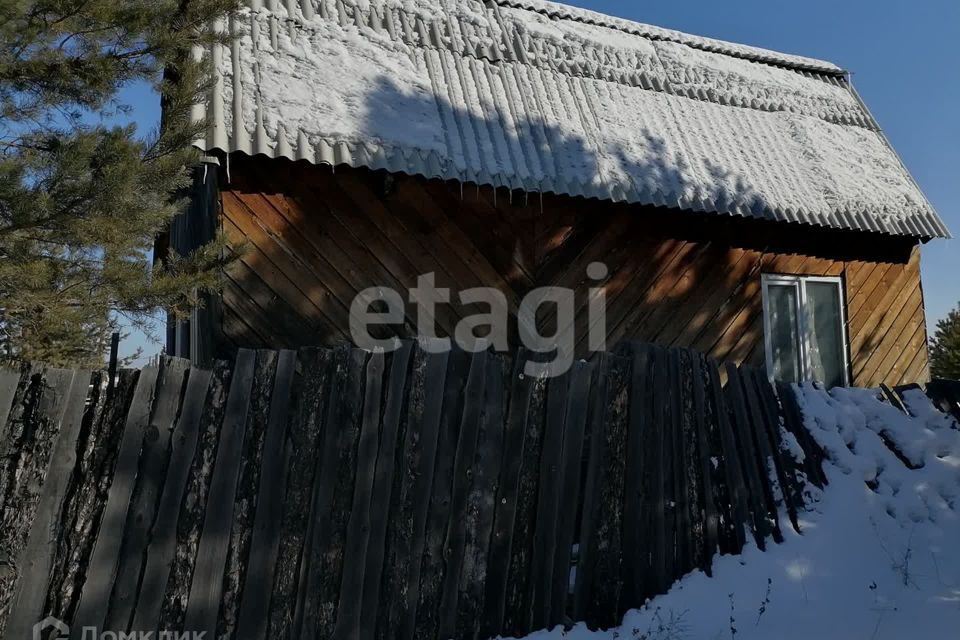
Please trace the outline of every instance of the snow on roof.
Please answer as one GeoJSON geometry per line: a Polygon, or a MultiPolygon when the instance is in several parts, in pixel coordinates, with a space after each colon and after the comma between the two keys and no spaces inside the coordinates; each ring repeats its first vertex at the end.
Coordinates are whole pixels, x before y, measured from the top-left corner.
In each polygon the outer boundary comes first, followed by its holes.
{"type": "Polygon", "coordinates": [[[948,232],[837,67],[830,63],[702,38],[537,0],[251,0],[225,27],[237,36],[231,45],[215,47],[211,56],[217,84],[205,109],[210,127],[200,147],[377,169],[519,189],[925,238],[948,236],[948,232]]]}

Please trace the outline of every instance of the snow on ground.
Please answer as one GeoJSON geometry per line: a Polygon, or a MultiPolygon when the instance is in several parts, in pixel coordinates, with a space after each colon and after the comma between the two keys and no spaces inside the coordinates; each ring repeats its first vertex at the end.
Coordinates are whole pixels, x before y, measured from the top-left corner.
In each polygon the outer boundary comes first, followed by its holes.
{"type": "Polygon", "coordinates": [[[830,483],[802,517],[802,534],[795,533],[785,516],[780,524],[786,539],[782,545],[770,544],[766,553],[751,545],[740,555],[715,558],[713,579],[698,571],[680,580],[670,592],[627,614],[620,629],[592,633],[581,624],[566,632],[561,629],[533,633],[527,640],[674,639],[855,639],[960,639],[960,431],[952,420],[935,410],[920,390],[905,393],[913,418],[878,400],[873,390],[837,389],[829,393],[804,386],[799,393],[808,428],[828,454],[825,470],[830,483]],[[898,449],[896,455],[883,441],[898,449]]]}

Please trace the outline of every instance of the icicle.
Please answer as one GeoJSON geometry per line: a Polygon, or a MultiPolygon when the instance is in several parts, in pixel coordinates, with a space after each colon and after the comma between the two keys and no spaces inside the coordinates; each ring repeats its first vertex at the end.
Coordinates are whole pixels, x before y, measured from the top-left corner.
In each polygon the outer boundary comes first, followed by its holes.
{"type": "Polygon", "coordinates": [[[230,161],[230,155],[228,152],[226,155],[226,174],[227,182],[228,186],[231,182],[230,161]]]}
{"type": "Polygon", "coordinates": [[[539,193],[539,198],[540,204],[539,202],[540,209],[539,214],[542,218],[543,212],[543,192],[541,191],[537,193],[539,193]]]}
{"type": "Polygon", "coordinates": [[[459,182],[460,198],[462,202],[464,198],[463,182],[459,182]]]}
{"type": "Polygon", "coordinates": [[[203,172],[202,183],[205,184],[207,180],[208,164],[207,162],[204,162],[203,167],[203,172]]]}

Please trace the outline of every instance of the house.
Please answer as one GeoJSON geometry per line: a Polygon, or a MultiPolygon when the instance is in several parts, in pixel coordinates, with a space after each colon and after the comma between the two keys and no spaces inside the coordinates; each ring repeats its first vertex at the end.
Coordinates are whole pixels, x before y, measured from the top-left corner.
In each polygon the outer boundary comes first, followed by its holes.
{"type": "MultiPolygon", "coordinates": [[[[608,346],[630,339],[694,348],[718,359],[766,366],[772,378],[865,386],[923,380],[928,375],[920,245],[949,233],[900,160],[841,68],[827,62],[698,37],[538,0],[250,0],[223,28],[237,37],[208,52],[216,80],[209,100],[196,108],[210,123],[204,139],[197,141],[212,161],[197,175],[193,203],[172,232],[171,245],[185,251],[220,227],[243,252],[224,274],[222,297],[169,332],[169,353],[205,358],[241,347],[294,347],[350,341],[349,314],[355,296],[369,287],[411,290],[424,273],[452,291],[491,286],[502,292],[514,320],[526,293],[544,286],[570,287],[576,294],[573,323],[577,354],[585,353],[590,328],[603,326],[608,346]],[[603,324],[588,313],[596,299],[605,302],[603,324]]],[[[452,303],[436,307],[436,335],[452,335],[458,323],[484,305],[452,303]]],[[[408,306],[396,322],[378,329],[387,335],[417,335],[419,319],[408,306]]],[[[558,330],[556,313],[544,305],[535,319],[545,335],[558,330]]]]}

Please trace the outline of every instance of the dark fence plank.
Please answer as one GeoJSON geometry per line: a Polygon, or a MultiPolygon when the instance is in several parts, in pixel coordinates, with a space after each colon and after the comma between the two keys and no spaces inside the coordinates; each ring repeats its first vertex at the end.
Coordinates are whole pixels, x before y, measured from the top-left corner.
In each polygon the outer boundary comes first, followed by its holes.
{"type": "Polygon", "coordinates": [[[748,411],[750,432],[756,458],[759,480],[762,488],[767,510],[767,523],[775,541],[779,543],[784,541],[779,527],[778,500],[783,494],[779,479],[778,467],[767,431],[766,418],[751,371],[748,367],[741,367],[738,371],[740,383],[748,411]]]}
{"type": "Polygon", "coordinates": [[[266,636],[269,610],[279,549],[284,499],[291,454],[291,440],[288,434],[289,403],[294,379],[297,356],[295,351],[283,350],[279,355],[271,398],[271,406],[264,439],[257,505],[251,540],[250,552],[236,630],[236,640],[263,640],[266,636]]]}
{"type": "Polygon", "coordinates": [[[566,404],[570,380],[570,371],[559,377],[553,378],[548,382],[546,424],[540,466],[539,485],[530,579],[531,630],[544,629],[552,618],[551,607],[552,603],[551,594],[554,561],[556,556],[556,533],[561,489],[556,481],[562,461],[563,443],[565,430],[566,404]]]}
{"type": "Polygon", "coordinates": [[[661,422],[655,406],[653,391],[655,369],[660,352],[645,344],[635,342],[631,348],[632,355],[629,381],[627,385],[628,403],[628,422],[623,459],[624,466],[622,503],[618,507],[622,514],[622,560],[616,582],[622,585],[619,595],[618,612],[638,606],[647,592],[660,589],[657,585],[664,580],[662,566],[654,568],[654,555],[658,546],[663,544],[655,532],[663,532],[663,525],[654,525],[663,512],[662,464],[659,453],[661,422]]]}
{"type": "Polygon", "coordinates": [[[941,379],[932,379],[926,386],[925,390],[927,395],[942,412],[949,413],[960,423],[960,381],[941,379]]]}
{"type": "Polygon", "coordinates": [[[3,452],[7,431],[6,426],[7,420],[13,406],[17,390],[20,385],[22,380],[27,384],[29,380],[29,369],[25,367],[18,369],[4,367],[0,367],[0,452],[3,452]]]}
{"type": "Polygon", "coordinates": [[[591,362],[578,361],[573,364],[565,419],[563,451],[559,473],[554,481],[561,489],[556,536],[557,540],[551,590],[551,618],[548,626],[565,623],[567,602],[570,589],[571,553],[575,537],[580,491],[584,440],[594,366],[591,362]]]}
{"type": "Polygon", "coordinates": [[[699,372],[696,359],[691,351],[684,349],[677,349],[680,356],[680,377],[682,404],[682,434],[684,487],[683,504],[688,533],[686,548],[687,560],[684,573],[709,564],[711,558],[707,555],[705,502],[708,495],[703,492],[703,461],[700,457],[698,411],[695,387],[695,379],[699,372]]]}
{"type": "Polygon", "coordinates": [[[111,630],[127,630],[130,624],[136,600],[150,529],[154,521],[167,467],[171,434],[178,412],[189,365],[187,360],[165,358],[158,379],[155,400],[141,450],[139,466],[119,561],[105,627],[111,630]]]}
{"type": "Polygon", "coordinates": [[[592,394],[591,418],[591,436],[581,529],[580,551],[574,597],[574,618],[587,622],[590,628],[608,628],[620,621],[620,605],[622,582],[622,540],[629,397],[630,359],[606,355],[592,394]]]}
{"type": "Polygon", "coordinates": [[[454,461],[450,509],[450,514],[447,525],[443,552],[446,563],[441,592],[438,630],[440,638],[450,638],[455,636],[460,590],[460,577],[466,545],[466,520],[468,513],[468,501],[473,473],[485,395],[488,361],[488,352],[484,350],[473,354],[465,391],[462,416],[454,461]]]}
{"type": "Polygon", "coordinates": [[[109,597],[116,574],[121,542],[136,478],[140,450],[149,421],[159,371],[157,367],[147,367],[141,371],[127,417],[104,513],[93,551],[76,614],[71,626],[71,638],[80,638],[81,630],[85,627],[102,628],[107,612],[109,597]]]}
{"type": "Polygon", "coordinates": [[[407,387],[414,342],[405,340],[399,349],[392,355],[382,424],[369,514],[370,528],[363,586],[359,637],[365,640],[372,640],[375,635],[377,621],[381,613],[380,597],[386,597],[383,591],[384,558],[387,554],[387,532],[390,519],[396,515],[392,506],[399,491],[395,490],[396,480],[397,444],[403,434],[403,417],[407,394],[407,387]]]}
{"type": "Polygon", "coordinates": [[[236,628],[249,554],[252,533],[258,501],[258,493],[265,429],[269,421],[279,353],[272,350],[259,350],[256,355],[254,382],[251,391],[241,452],[229,532],[229,543],[216,633],[218,638],[232,638],[236,628]]]}
{"type": "Polygon", "coordinates": [[[43,374],[46,368],[41,365],[26,365],[13,395],[5,422],[0,424],[0,514],[3,510],[10,488],[6,475],[9,465],[18,455],[17,449],[25,444],[22,439],[30,419],[29,413],[43,389],[43,374]]]}
{"type": "Polygon", "coordinates": [[[792,386],[788,383],[777,383],[778,396],[783,407],[784,417],[784,426],[797,440],[804,452],[804,467],[808,480],[821,489],[828,483],[822,468],[822,463],[825,457],[823,451],[803,424],[803,417],[792,386]]]}
{"type": "MultiPolygon", "coordinates": [[[[437,637],[445,562],[444,551],[449,518],[454,477],[454,466],[463,410],[464,390],[471,363],[470,354],[457,349],[450,353],[447,385],[445,389],[433,485],[430,497],[419,584],[418,602],[416,610],[415,631],[410,637],[421,639],[432,639],[437,637]]],[[[412,562],[418,561],[414,556],[412,562]]]]}
{"type": "Polygon", "coordinates": [[[344,544],[353,492],[357,443],[360,436],[367,353],[358,349],[338,350],[327,416],[324,423],[310,518],[312,528],[303,556],[305,565],[300,569],[306,579],[301,585],[301,612],[297,617],[298,638],[330,637],[334,628],[338,595],[342,577],[344,544]]]}
{"type": "Polygon", "coordinates": [[[207,637],[215,637],[223,585],[223,578],[229,547],[230,526],[233,512],[251,392],[255,376],[256,353],[242,348],[238,353],[233,377],[227,400],[205,516],[184,621],[184,629],[189,632],[206,633],[207,637]]]}
{"type": "Polygon", "coordinates": [[[718,364],[712,360],[708,360],[709,389],[709,394],[714,411],[714,418],[717,422],[722,454],[719,459],[723,465],[725,478],[731,505],[732,519],[728,531],[731,541],[729,548],[730,553],[739,553],[745,543],[744,526],[748,525],[750,519],[747,488],[739,451],[730,418],[731,416],[720,379],[718,364]]]}
{"type": "Polygon", "coordinates": [[[708,382],[703,356],[697,352],[689,352],[691,360],[690,376],[692,387],[692,410],[695,434],[695,463],[699,465],[699,470],[703,539],[701,551],[702,557],[699,567],[712,576],[712,560],[718,548],[719,530],[719,516],[717,508],[717,497],[713,480],[714,472],[712,461],[711,441],[708,427],[707,396],[706,386],[708,382]]]}
{"type": "MultiPolygon", "coordinates": [[[[671,406],[669,391],[669,359],[666,350],[656,348],[652,362],[649,403],[651,414],[649,439],[644,438],[646,453],[641,459],[649,465],[650,470],[647,482],[648,489],[642,494],[650,498],[644,500],[646,508],[650,510],[650,523],[647,537],[650,541],[650,567],[652,579],[647,585],[645,591],[638,594],[641,598],[652,593],[661,593],[668,587],[673,575],[673,513],[669,509],[673,489],[671,464],[672,440],[671,406]]],[[[634,602],[626,605],[635,607],[639,604],[634,602]]],[[[623,547],[628,548],[626,538],[623,547]]]]}
{"type": "Polygon", "coordinates": [[[881,383],[879,387],[882,395],[885,400],[904,414],[910,416],[911,414],[902,397],[896,390],[890,388],[887,384],[881,383]]]}
{"type": "Polygon", "coordinates": [[[456,638],[474,638],[480,635],[485,596],[484,587],[486,583],[495,509],[494,502],[498,491],[503,453],[505,404],[506,400],[505,379],[509,374],[510,360],[498,355],[488,356],[481,420],[470,488],[468,496],[463,561],[459,583],[459,599],[456,638]]]}
{"type": "Polygon", "coordinates": [[[332,638],[344,640],[355,640],[359,639],[362,602],[370,528],[370,510],[377,463],[385,366],[385,354],[378,349],[370,357],[366,364],[366,379],[361,428],[356,459],[356,476],[353,488],[353,498],[347,525],[343,556],[343,567],[335,625],[332,638]]]}
{"type": "Polygon", "coordinates": [[[543,377],[532,378],[532,387],[526,424],[516,499],[516,505],[505,600],[504,634],[523,636],[531,630],[531,583],[533,579],[532,566],[534,550],[534,535],[538,506],[540,469],[546,424],[547,379],[543,377]]]}
{"type": "Polygon", "coordinates": [[[510,558],[513,541],[521,468],[524,456],[525,438],[534,378],[523,373],[529,353],[522,349],[517,352],[510,381],[510,395],[504,435],[502,467],[495,502],[493,527],[488,558],[481,632],[481,637],[493,637],[503,629],[510,558]]]}
{"type": "Polygon", "coordinates": [[[58,433],[47,468],[39,501],[27,541],[16,563],[20,574],[16,586],[5,633],[10,638],[30,638],[32,626],[42,618],[56,548],[61,539],[62,529],[59,520],[77,459],[77,442],[83,420],[91,375],[89,371],[55,370],[47,373],[46,384],[40,407],[45,419],[56,425],[58,433]]]}
{"type": "Polygon", "coordinates": [[[442,413],[446,394],[439,389],[449,389],[457,382],[455,378],[447,379],[449,356],[447,351],[434,352],[430,350],[433,343],[423,342],[418,345],[414,360],[401,469],[402,476],[391,538],[390,566],[392,571],[387,584],[389,594],[385,601],[391,604],[388,612],[384,606],[385,616],[378,616],[377,638],[409,640],[414,637],[416,614],[420,591],[421,560],[423,556],[430,499],[434,484],[434,478],[442,413]]]}
{"type": "Polygon", "coordinates": [[[683,377],[683,352],[679,349],[669,349],[669,382],[671,402],[670,409],[673,447],[671,457],[674,488],[671,503],[673,507],[675,528],[673,532],[674,555],[675,561],[672,577],[682,576],[693,567],[691,544],[694,538],[690,513],[688,477],[690,450],[687,446],[687,436],[691,433],[690,414],[685,404],[689,396],[685,390],[685,381],[683,377]]]}
{"type": "Polygon", "coordinates": [[[767,436],[770,442],[770,447],[785,506],[793,528],[799,533],[800,529],[798,514],[803,508],[802,483],[796,478],[796,464],[792,456],[787,455],[783,449],[780,419],[781,410],[772,386],[765,371],[754,369],[751,373],[763,413],[767,436]]]}
{"type": "Polygon", "coordinates": [[[337,374],[337,358],[346,356],[346,350],[331,351],[327,349],[310,348],[300,350],[297,361],[302,373],[295,378],[291,395],[292,407],[288,424],[289,470],[285,489],[280,528],[280,544],[276,562],[269,611],[268,637],[293,637],[298,627],[297,620],[302,611],[306,573],[312,529],[311,510],[323,428],[331,399],[332,380],[337,374]]]}
{"type": "Polygon", "coordinates": [[[760,461],[753,442],[752,430],[740,374],[735,364],[729,362],[725,363],[728,380],[725,390],[730,403],[733,417],[734,434],[744,477],[755,537],[758,546],[762,551],[765,547],[765,538],[770,532],[769,514],[765,497],[765,483],[761,480],[760,461]]]}
{"type": "MultiPolygon", "coordinates": [[[[147,549],[145,571],[133,619],[132,630],[145,632],[157,630],[164,593],[176,548],[176,535],[181,503],[186,486],[199,435],[199,425],[212,375],[211,371],[192,368],[189,375],[180,414],[172,439],[168,474],[161,494],[156,520],[150,534],[150,543],[147,549]]],[[[225,368],[221,365],[220,374],[225,374],[225,368]]]]}

